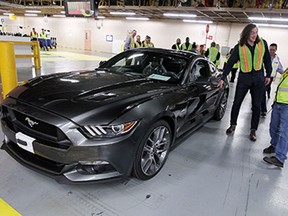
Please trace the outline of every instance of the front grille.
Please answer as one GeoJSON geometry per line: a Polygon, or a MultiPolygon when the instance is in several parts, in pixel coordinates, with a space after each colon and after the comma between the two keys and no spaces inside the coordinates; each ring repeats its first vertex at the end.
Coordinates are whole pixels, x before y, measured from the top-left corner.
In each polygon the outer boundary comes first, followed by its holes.
{"type": "Polygon", "coordinates": [[[28,118],[29,118],[29,120],[39,123],[36,126],[36,123],[33,127],[33,130],[37,130],[38,132],[46,134],[53,137],[57,137],[57,128],[44,122],[38,122],[40,121],[33,118],[34,117],[29,117],[27,115],[23,115],[23,114],[16,111],[14,111],[14,114],[16,119],[18,123],[22,123],[21,124],[26,126],[27,127],[29,126],[28,122],[28,118]]]}
{"type": "Polygon", "coordinates": [[[2,119],[10,129],[16,133],[21,132],[36,139],[36,141],[42,144],[53,147],[63,149],[68,149],[72,145],[70,141],[64,133],[58,128],[53,125],[47,123],[40,120],[34,118],[30,116],[3,106],[2,109],[2,119]],[[33,127],[29,126],[27,118],[34,122],[38,122],[33,127]]]}

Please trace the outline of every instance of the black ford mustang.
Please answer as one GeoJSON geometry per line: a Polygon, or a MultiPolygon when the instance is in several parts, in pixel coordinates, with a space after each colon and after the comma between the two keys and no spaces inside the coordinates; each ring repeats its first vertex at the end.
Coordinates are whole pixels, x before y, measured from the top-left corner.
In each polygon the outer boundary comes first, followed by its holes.
{"type": "Polygon", "coordinates": [[[92,71],[63,73],[41,76],[30,80],[10,92],[2,104],[2,116],[1,123],[5,138],[2,148],[22,164],[52,177],[61,182],[82,182],[112,179],[133,175],[140,179],[146,180],[156,175],[162,168],[167,158],[169,150],[175,144],[179,137],[194,130],[213,117],[217,120],[221,119],[225,113],[229,89],[227,81],[222,89],[216,88],[220,74],[216,67],[206,59],[189,52],[159,49],[142,48],[130,50],[117,55],[106,62],[102,62],[99,68],[92,71]]]}

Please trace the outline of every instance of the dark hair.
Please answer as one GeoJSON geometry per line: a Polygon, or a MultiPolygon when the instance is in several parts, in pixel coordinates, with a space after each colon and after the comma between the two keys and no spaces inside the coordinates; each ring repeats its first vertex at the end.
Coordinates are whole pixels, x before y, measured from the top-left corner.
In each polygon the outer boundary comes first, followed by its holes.
{"type": "Polygon", "coordinates": [[[272,44],[269,45],[271,46],[275,46],[277,50],[277,44],[276,43],[272,43],[272,44]]]}
{"type": "Polygon", "coordinates": [[[192,47],[193,48],[197,48],[196,42],[193,42],[192,47]]]}
{"type": "MultiPolygon", "coordinates": [[[[251,24],[246,25],[241,33],[240,44],[240,46],[242,46],[247,43],[248,39],[249,36],[251,31],[253,28],[257,28],[258,27],[254,24],[250,23],[251,24]]],[[[258,34],[257,37],[255,41],[255,43],[257,43],[261,40],[260,39],[258,34]]]]}

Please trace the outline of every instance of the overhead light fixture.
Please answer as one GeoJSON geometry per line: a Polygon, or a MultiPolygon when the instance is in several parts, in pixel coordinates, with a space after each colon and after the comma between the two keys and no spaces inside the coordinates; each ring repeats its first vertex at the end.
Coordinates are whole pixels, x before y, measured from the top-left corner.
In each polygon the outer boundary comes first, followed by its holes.
{"type": "Polygon", "coordinates": [[[33,17],[39,16],[36,14],[31,13],[33,14],[31,14],[27,13],[29,14],[25,13],[24,16],[28,16],[33,17]]]}
{"type": "Polygon", "coordinates": [[[140,20],[145,21],[149,20],[149,18],[145,17],[126,17],[127,20],[140,20]]]}
{"type": "Polygon", "coordinates": [[[110,12],[111,15],[134,15],[137,13],[133,12],[110,12]]]}
{"type": "Polygon", "coordinates": [[[274,24],[259,23],[253,23],[258,26],[269,27],[286,28],[288,28],[288,25],[274,24]]]}
{"type": "Polygon", "coordinates": [[[62,14],[56,14],[51,16],[54,16],[52,17],[61,18],[65,18],[66,16],[62,14]]]}
{"type": "Polygon", "coordinates": [[[41,11],[39,10],[27,10],[24,12],[29,13],[41,13],[41,11]]]}
{"type": "Polygon", "coordinates": [[[98,16],[95,18],[101,19],[105,19],[107,17],[102,16],[98,16]]]}
{"type": "Polygon", "coordinates": [[[210,24],[214,22],[206,20],[205,20],[183,20],[183,22],[196,23],[210,24]]]}
{"type": "Polygon", "coordinates": [[[3,13],[3,15],[7,16],[12,15],[16,15],[13,13],[3,13]]]}
{"type": "Polygon", "coordinates": [[[286,18],[274,18],[260,17],[247,17],[251,20],[255,20],[268,21],[277,21],[284,22],[288,22],[288,19],[286,18]]]}
{"type": "Polygon", "coordinates": [[[197,15],[193,14],[186,14],[172,13],[163,13],[164,16],[171,17],[197,17],[197,15]]]}

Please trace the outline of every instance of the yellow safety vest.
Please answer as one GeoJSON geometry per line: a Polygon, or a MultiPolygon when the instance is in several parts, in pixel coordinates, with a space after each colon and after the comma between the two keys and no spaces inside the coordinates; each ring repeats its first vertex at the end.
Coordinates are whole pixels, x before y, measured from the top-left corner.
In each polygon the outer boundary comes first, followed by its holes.
{"type": "Polygon", "coordinates": [[[176,48],[176,50],[181,50],[181,47],[177,44],[175,44],[176,48]]]}
{"type": "Polygon", "coordinates": [[[184,50],[191,51],[192,49],[192,45],[190,42],[189,45],[190,46],[186,47],[186,43],[183,43],[181,47],[183,51],[184,50]]]}
{"type": "Polygon", "coordinates": [[[131,36],[130,35],[131,40],[130,41],[130,49],[135,48],[135,42],[133,37],[131,36]]]}
{"type": "MultiPolygon", "coordinates": [[[[210,47],[209,49],[209,53],[208,57],[212,62],[216,61],[217,56],[218,52],[218,49],[215,47],[210,47]]],[[[219,63],[220,65],[220,62],[219,63]]]]}
{"type": "Polygon", "coordinates": [[[136,48],[140,48],[141,46],[141,41],[140,43],[136,41],[135,42],[136,48]]]}
{"type": "Polygon", "coordinates": [[[46,39],[46,33],[42,33],[41,31],[40,36],[40,38],[45,39],[46,39]]]}
{"type": "Polygon", "coordinates": [[[252,65],[253,63],[253,68],[255,71],[259,71],[262,67],[263,63],[263,58],[265,51],[264,41],[261,38],[260,41],[256,44],[254,52],[253,61],[252,60],[252,55],[249,48],[248,48],[246,44],[245,44],[241,47],[239,43],[239,54],[240,64],[240,68],[242,72],[247,73],[252,71],[252,65]]]}
{"type": "Polygon", "coordinates": [[[144,47],[149,48],[153,48],[154,46],[155,45],[151,42],[148,44],[145,40],[143,46],[144,47]]]}
{"type": "Polygon", "coordinates": [[[271,59],[272,63],[272,68],[271,77],[272,77],[276,76],[278,67],[280,62],[279,57],[276,55],[272,61],[271,59]]]}
{"type": "Polygon", "coordinates": [[[32,32],[34,31],[31,32],[32,38],[37,38],[38,36],[37,32],[32,32]]]}
{"type": "Polygon", "coordinates": [[[288,77],[287,79],[288,75],[288,70],[287,68],[283,74],[282,74],[279,85],[278,85],[275,97],[276,102],[286,104],[288,104],[288,77]]]}
{"type": "MultiPolygon", "coordinates": [[[[234,70],[236,67],[238,70],[239,66],[239,61],[233,65],[234,70]]],[[[227,63],[229,58],[230,58],[230,55],[226,58],[225,63],[227,63]]]]}

